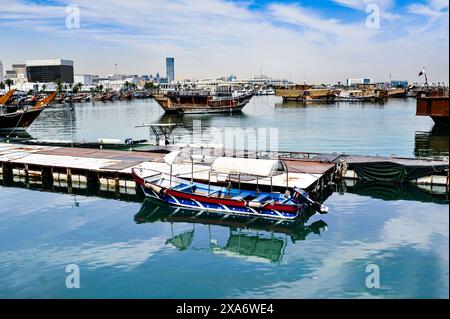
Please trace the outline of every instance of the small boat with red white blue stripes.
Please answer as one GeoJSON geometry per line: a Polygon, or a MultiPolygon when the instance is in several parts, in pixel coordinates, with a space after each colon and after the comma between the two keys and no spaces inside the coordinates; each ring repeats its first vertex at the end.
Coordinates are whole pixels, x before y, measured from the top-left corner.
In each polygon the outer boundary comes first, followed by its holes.
{"type": "MultiPolygon", "coordinates": [[[[297,188],[287,188],[285,192],[262,192],[258,190],[241,190],[241,189],[195,182],[191,180],[175,177],[170,174],[146,169],[132,168],[132,174],[136,182],[140,185],[146,196],[175,206],[203,211],[209,211],[222,212],[226,214],[233,214],[278,219],[291,220],[297,218],[308,206],[322,213],[326,213],[328,208],[310,199],[308,195],[304,190],[297,188]]],[[[278,161],[267,160],[230,158],[220,157],[212,164],[211,170],[223,174],[231,174],[236,175],[247,174],[262,177],[271,177],[279,166],[278,161]]]]}

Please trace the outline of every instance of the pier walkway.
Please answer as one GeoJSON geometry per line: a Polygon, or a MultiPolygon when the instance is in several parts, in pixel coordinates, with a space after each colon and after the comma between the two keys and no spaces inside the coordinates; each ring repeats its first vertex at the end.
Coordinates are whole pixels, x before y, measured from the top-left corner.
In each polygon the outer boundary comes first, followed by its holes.
{"type": "MultiPolygon", "coordinates": [[[[136,192],[136,185],[131,175],[131,168],[144,168],[169,174],[171,168],[164,161],[165,154],[160,152],[124,151],[87,148],[76,148],[53,146],[0,143],[0,178],[5,179],[15,176],[26,180],[37,179],[66,184],[71,187],[79,187],[86,184],[104,185],[118,192],[122,190],[136,192]]],[[[278,173],[270,179],[247,177],[240,180],[243,187],[253,187],[257,184],[261,189],[270,187],[281,192],[287,185],[291,187],[299,187],[314,193],[321,191],[337,179],[361,179],[391,182],[398,180],[418,185],[428,185],[432,187],[439,187],[448,193],[449,181],[448,160],[414,159],[391,157],[379,157],[292,152],[265,153],[266,158],[282,158],[288,166],[289,174],[278,173]]],[[[176,176],[205,182],[209,180],[210,165],[206,164],[179,163],[173,165],[172,173],[176,176]]],[[[210,176],[213,182],[226,182],[227,176],[214,175],[210,176]]],[[[226,156],[244,157],[243,153],[224,151],[226,156]]],[[[251,156],[256,154],[245,154],[251,156]]]]}
{"type": "MultiPolygon", "coordinates": [[[[97,149],[59,147],[0,143],[0,174],[21,176],[27,178],[39,177],[59,181],[104,184],[117,187],[136,187],[131,175],[131,168],[144,168],[166,173],[170,173],[170,168],[164,161],[164,154],[147,152],[107,150],[97,149]]],[[[294,160],[286,160],[289,170],[289,187],[298,187],[309,190],[325,185],[334,171],[335,163],[325,163],[301,162],[294,160]]],[[[242,184],[256,184],[284,188],[287,183],[285,174],[278,174],[271,179],[248,179],[242,180],[242,184]]],[[[192,165],[187,163],[173,165],[173,174],[179,177],[192,178],[192,165]]],[[[198,181],[207,181],[209,177],[209,165],[194,164],[194,179],[198,181]]],[[[212,180],[223,183],[225,176],[212,176],[212,180]]]]}

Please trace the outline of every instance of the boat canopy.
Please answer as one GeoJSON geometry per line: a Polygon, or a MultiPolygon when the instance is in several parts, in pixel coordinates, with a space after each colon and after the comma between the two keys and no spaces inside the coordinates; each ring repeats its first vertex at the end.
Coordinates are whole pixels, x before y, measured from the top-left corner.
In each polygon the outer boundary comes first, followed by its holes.
{"type": "Polygon", "coordinates": [[[275,160],[252,159],[244,158],[220,157],[213,162],[212,167],[212,171],[219,173],[229,174],[236,175],[247,175],[261,177],[272,177],[277,170],[279,161],[275,160]]]}
{"type": "Polygon", "coordinates": [[[173,165],[177,160],[182,151],[180,150],[178,151],[174,151],[168,154],[164,157],[164,162],[169,165],[173,165]]]}

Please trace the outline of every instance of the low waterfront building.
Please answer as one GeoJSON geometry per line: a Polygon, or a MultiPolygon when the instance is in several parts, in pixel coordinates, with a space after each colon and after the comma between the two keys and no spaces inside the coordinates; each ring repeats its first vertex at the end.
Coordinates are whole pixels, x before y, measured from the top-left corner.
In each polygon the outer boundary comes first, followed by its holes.
{"type": "Polygon", "coordinates": [[[390,86],[392,87],[396,87],[407,88],[409,84],[408,85],[408,81],[404,80],[393,80],[390,82],[390,86]]]}
{"type": "Polygon", "coordinates": [[[346,81],[346,85],[349,86],[357,85],[362,84],[369,85],[367,84],[372,84],[372,82],[373,82],[371,78],[347,78],[346,81]]]}
{"type": "Polygon", "coordinates": [[[72,60],[54,59],[47,60],[27,60],[26,63],[27,76],[29,82],[54,82],[59,80],[65,83],[74,83],[74,63],[72,60]]]}
{"type": "Polygon", "coordinates": [[[93,75],[89,74],[75,74],[74,77],[74,83],[81,83],[84,85],[92,85],[93,83],[93,75]]]}
{"type": "Polygon", "coordinates": [[[17,74],[15,70],[6,70],[5,73],[5,79],[10,79],[14,81],[17,78],[17,74]]]}
{"type": "Polygon", "coordinates": [[[16,77],[17,76],[16,80],[20,82],[27,82],[27,75],[26,68],[26,64],[12,64],[12,71],[13,69],[16,73],[16,77]]]}

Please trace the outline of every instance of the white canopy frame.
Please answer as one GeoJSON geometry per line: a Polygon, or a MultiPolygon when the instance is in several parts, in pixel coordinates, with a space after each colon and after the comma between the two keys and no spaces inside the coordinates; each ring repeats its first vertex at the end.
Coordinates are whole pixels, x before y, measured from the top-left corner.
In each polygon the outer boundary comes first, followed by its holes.
{"type": "MultiPolygon", "coordinates": [[[[270,178],[270,182],[271,192],[273,192],[273,176],[278,170],[280,164],[283,169],[286,173],[286,189],[289,189],[289,170],[287,165],[284,161],[280,160],[255,159],[245,158],[221,157],[217,157],[213,162],[208,173],[208,195],[211,194],[210,188],[211,186],[211,174],[225,174],[229,176],[233,175],[238,176],[238,183],[239,191],[241,188],[241,176],[252,176],[256,177],[256,187],[259,188],[259,178],[270,178]]],[[[164,159],[165,163],[170,166],[170,186],[172,186],[173,166],[177,161],[189,160],[191,164],[191,183],[194,183],[194,162],[197,161],[204,162],[206,158],[204,154],[193,154],[193,149],[191,148],[184,149],[172,152],[166,155],[164,159]],[[189,149],[188,156],[186,154],[189,149]]]]}

